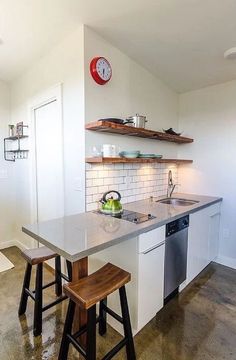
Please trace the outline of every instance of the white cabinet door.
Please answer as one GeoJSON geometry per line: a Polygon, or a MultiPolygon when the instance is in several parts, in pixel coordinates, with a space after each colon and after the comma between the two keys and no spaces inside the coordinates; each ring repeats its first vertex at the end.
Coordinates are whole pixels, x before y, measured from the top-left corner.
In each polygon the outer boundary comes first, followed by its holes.
{"type": "Polygon", "coordinates": [[[220,203],[218,203],[190,215],[190,220],[188,238],[188,249],[187,272],[187,284],[195,278],[210,262],[216,258],[218,254],[219,238],[220,209],[220,203]]]}
{"type": "Polygon", "coordinates": [[[188,235],[188,248],[187,271],[187,285],[191,281],[207,266],[208,262],[208,242],[209,226],[209,222],[208,207],[202,210],[190,215],[190,219],[188,235]]]}
{"type": "Polygon", "coordinates": [[[208,244],[209,248],[209,262],[213,261],[217,258],[218,254],[219,246],[219,237],[220,217],[220,213],[213,214],[215,215],[210,216],[209,236],[208,244]]]}
{"type": "Polygon", "coordinates": [[[139,261],[138,284],[138,325],[137,329],[138,331],[150,321],[163,306],[164,300],[164,260],[165,244],[163,243],[158,245],[153,249],[149,251],[145,251],[139,254],[139,261]]]}

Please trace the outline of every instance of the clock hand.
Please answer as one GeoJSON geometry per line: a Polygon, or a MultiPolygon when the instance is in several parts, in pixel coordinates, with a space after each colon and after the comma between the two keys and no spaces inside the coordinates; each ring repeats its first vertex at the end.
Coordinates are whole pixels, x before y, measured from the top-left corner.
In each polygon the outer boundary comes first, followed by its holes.
{"type": "Polygon", "coordinates": [[[105,70],[103,67],[103,75],[104,77],[105,70]]]}

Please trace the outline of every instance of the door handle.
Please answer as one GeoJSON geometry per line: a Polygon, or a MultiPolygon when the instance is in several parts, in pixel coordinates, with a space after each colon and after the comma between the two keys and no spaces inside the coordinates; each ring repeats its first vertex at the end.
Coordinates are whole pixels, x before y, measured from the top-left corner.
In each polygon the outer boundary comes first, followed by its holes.
{"type": "Polygon", "coordinates": [[[142,254],[147,254],[155,249],[159,248],[160,247],[166,242],[164,241],[162,241],[162,242],[156,245],[155,245],[147,250],[143,251],[142,254]]]}

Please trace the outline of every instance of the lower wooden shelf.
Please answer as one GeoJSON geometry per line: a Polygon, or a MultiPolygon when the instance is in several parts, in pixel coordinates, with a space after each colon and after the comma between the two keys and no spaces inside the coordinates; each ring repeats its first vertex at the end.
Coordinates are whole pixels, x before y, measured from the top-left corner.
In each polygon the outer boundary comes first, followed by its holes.
{"type": "Polygon", "coordinates": [[[112,157],[87,157],[86,159],[86,163],[102,164],[111,163],[165,163],[184,164],[189,164],[193,162],[193,160],[176,159],[172,159],[148,158],[132,158],[112,157]]]}

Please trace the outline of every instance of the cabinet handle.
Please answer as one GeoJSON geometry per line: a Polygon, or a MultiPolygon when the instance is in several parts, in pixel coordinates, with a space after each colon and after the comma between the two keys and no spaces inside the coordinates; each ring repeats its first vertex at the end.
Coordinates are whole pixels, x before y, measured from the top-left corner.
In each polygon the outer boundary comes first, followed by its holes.
{"type": "Polygon", "coordinates": [[[161,247],[165,242],[166,241],[163,241],[157,245],[155,245],[147,250],[143,252],[142,253],[142,254],[146,254],[157,248],[161,247]]]}

